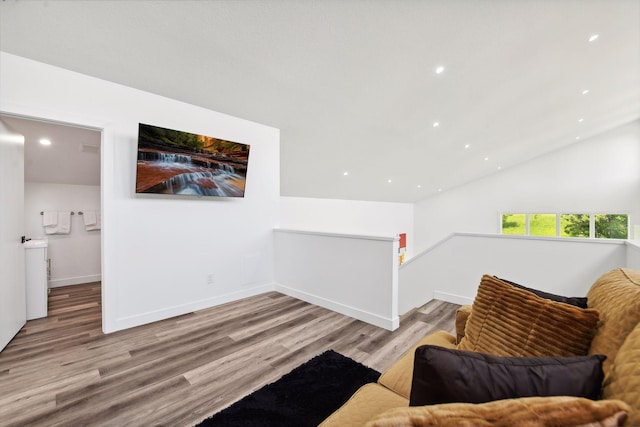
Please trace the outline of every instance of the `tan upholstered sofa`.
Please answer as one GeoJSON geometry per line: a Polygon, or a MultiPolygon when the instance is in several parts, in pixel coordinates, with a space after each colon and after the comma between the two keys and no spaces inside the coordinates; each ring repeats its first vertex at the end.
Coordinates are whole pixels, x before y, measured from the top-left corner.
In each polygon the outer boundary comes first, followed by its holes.
{"type": "Polygon", "coordinates": [[[443,331],[428,334],[382,374],[377,383],[366,384],[353,394],[349,400],[322,423],[321,427],[376,426],[483,425],[521,425],[525,420],[533,425],[615,425],[640,426],[640,270],[617,269],[603,275],[592,286],[587,295],[587,309],[579,308],[535,296],[526,290],[510,289],[499,279],[489,276],[483,277],[473,306],[461,307],[456,316],[457,337],[443,331]],[[597,390],[602,392],[601,400],[572,397],[523,397],[483,403],[451,403],[416,406],[409,406],[411,396],[415,354],[417,347],[431,345],[456,350],[450,353],[460,354],[460,350],[494,354],[501,357],[548,356],[569,357],[581,354],[591,355],[602,354],[607,356],[599,373],[604,373],[604,380],[597,390]]]}

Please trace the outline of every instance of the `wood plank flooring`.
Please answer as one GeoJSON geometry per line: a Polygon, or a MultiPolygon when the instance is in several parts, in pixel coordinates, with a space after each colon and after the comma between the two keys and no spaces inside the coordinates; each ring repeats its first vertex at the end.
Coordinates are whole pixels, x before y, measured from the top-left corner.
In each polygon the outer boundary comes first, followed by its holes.
{"type": "Polygon", "coordinates": [[[101,332],[100,283],[53,288],[49,297],[49,317],[28,322],[0,355],[0,426],[191,426],[281,376],[316,355],[331,349],[380,371],[385,370],[408,348],[426,334],[439,329],[453,331],[456,305],[434,300],[404,318],[399,329],[391,332],[275,292],[269,293],[143,326],[106,335],[101,332]]]}

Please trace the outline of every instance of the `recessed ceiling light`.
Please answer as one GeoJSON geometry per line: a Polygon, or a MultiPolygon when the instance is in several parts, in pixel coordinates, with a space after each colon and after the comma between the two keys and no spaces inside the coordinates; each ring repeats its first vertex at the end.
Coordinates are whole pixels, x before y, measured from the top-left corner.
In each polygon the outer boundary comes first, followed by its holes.
{"type": "Polygon", "coordinates": [[[599,34],[594,34],[589,37],[588,42],[590,42],[590,43],[595,41],[599,38],[599,34]]]}
{"type": "Polygon", "coordinates": [[[439,125],[439,121],[438,123],[437,121],[433,123],[433,127],[438,127],[439,125]]]}
{"type": "Polygon", "coordinates": [[[500,170],[502,169],[502,166],[498,166],[497,169],[500,170]]]}
{"type": "Polygon", "coordinates": [[[39,140],[39,143],[42,145],[48,146],[51,145],[51,141],[49,139],[43,138],[39,140]]]}
{"type": "Polygon", "coordinates": [[[580,136],[576,136],[575,138],[576,140],[580,140],[581,137],[580,136]]]}
{"type": "Polygon", "coordinates": [[[393,181],[390,179],[388,179],[387,182],[390,183],[393,181]]]}
{"type": "Polygon", "coordinates": [[[444,190],[442,188],[438,188],[438,192],[442,192],[444,190]]]}
{"type": "Polygon", "coordinates": [[[419,185],[418,183],[417,188],[420,189],[421,187],[420,183],[419,185]]]}
{"type": "Polygon", "coordinates": [[[345,176],[348,176],[350,174],[348,173],[350,172],[347,171],[343,172],[344,177],[345,176]]]}
{"type": "Polygon", "coordinates": [[[586,89],[582,91],[582,94],[585,95],[589,93],[590,91],[587,89],[586,89]]]}
{"type": "Polygon", "coordinates": [[[435,70],[436,74],[441,74],[443,73],[445,69],[444,66],[438,66],[435,70]]]}
{"type": "Polygon", "coordinates": [[[485,157],[484,160],[487,161],[489,160],[489,157],[485,157]]]}
{"type": "Polygon", "coordinates": [[[470,144],[465,144],[464,148],[467,149],[470,147],[470,144]]]}
{"type": "Polygon", "coordinates": [[[580,123],[582,123],[584,120],[584,118],[579,118],[578,121],[580,123]]]}

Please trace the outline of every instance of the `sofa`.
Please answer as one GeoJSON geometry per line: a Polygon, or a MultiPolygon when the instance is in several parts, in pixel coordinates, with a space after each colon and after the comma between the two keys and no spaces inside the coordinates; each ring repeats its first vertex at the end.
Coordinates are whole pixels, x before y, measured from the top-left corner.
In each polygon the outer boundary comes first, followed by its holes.
{"type": "Polygon", "coordinates": [[[606,273],[593,283],[585,298],[571,298],[547,294],[489,275],[482,276],[473,305],[461,307],[456,314],[456,337],[442,330],[425,336],[380,376],[377,382],[366,384],[356,391],[345,404],[322,422],[321,427],[367,426],[371,427],[489,425],[566,426],[640,426],[640,271],[620,268],[606,273]],[[570,389],[574,384],[591,382],[589,391],[570,389]]]}

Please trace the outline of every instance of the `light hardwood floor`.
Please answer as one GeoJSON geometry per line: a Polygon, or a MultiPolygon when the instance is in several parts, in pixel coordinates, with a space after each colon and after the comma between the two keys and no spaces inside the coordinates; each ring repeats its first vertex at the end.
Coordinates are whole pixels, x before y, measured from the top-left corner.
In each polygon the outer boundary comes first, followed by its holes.
{"type": "Polygon", "coordinates": [[[52,289],[49,298],[49,317],[28,322],[0,355],[0,426],[191,426],[279,377],[323,351],[331,349],[382,372],[409,347],[429,332],[440,329],[453,331],[456,305],[434,300],[403,319],[398,330],[391,332],[281,294],[273,292],[147,325],[106,335],[101,332],[100,283],[52,289]]]}

